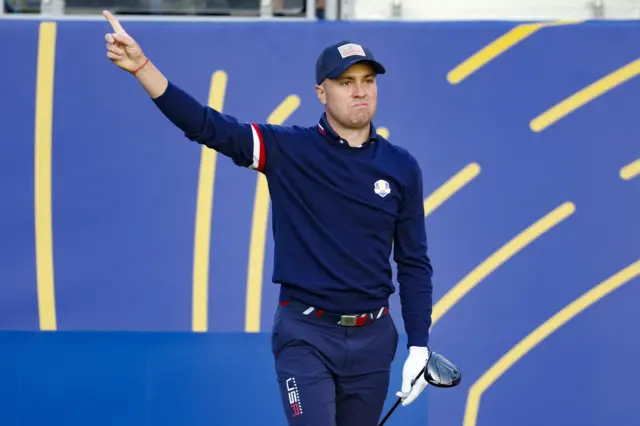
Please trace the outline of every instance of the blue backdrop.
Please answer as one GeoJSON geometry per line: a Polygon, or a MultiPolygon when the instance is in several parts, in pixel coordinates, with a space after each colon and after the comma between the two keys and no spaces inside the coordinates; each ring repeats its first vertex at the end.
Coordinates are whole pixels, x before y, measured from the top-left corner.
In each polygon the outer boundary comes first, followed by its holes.
{"type": "MultiPolygon", "coordinates": [[[[409,148],[423,167],[430,253],[435,269],[433,346],[463,368],[463,384],[454,390],[429,389],[413,406],[399,409],[389,424],[476,425],[630,424],[640,416],[635,384],[640,380],[637,301],[640,296],[640,122],[637,118],[640,26],[634,22],[592,22],[542,27],[499,22],[439,23],[152,23],[122,22],[166,76],[206,104],[216,71],[225,111],[245,121],[264,121],[290,95],[285,124],[314,124],[322,112],[312,87],[316,55],[326,44],[349,38],[371,46],[389,71],[379,79],[380,100],[376,122],[394,143],[409,148]]],[[[164,119],[133,78],[112,65],[105,57],[106,22],[44,22],[0,19],[0,45],[4,59],[0,73],[0,329],[0,424],[45,425],[283,424],[268,340],[278,288],[271,283],[272,245],[270,222],[264,240],[257,175],[219,155],[211,171],[215,179],[210,193],[200,175],[202,150],[164,119]],[[211,196],[211,218],[197,219],[196,206],[211,196]],[[195,247],[204,248],[206,263],[194,260],[195,247]],[[196,239],[200,230],[209,230],[210,241],[196,239]]],[[[406,353],[401,339],[387,406],[393,403],[406,353]]],[[[403,331],[397,296],[391,306],[398,328],[403,331]]]]}

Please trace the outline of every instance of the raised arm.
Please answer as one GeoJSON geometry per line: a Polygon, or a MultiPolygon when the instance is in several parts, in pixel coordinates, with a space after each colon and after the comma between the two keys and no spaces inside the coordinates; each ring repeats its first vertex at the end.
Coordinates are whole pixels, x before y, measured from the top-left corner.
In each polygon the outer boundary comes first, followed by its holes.
{"type": "Polygon", "coordinates": [[[164,93],[168,85],[168,80],[154,65],[144,54],[141,48],[138,44],[124,29],[119,21],[110,12],[105,10],[103,14],[111,26],[114,32],[105,34],[105,39],[107,42],[107,56],[116,66],[137,76],[138,80],[153,100],[164,93]]]}
{"type": "Polygon", "coordinates": [[[203,105],[190,95],[169,81],[144,53],[139,45],[124,29],[118,20],[109,11],[102,12],[114,31],[105,35],[107,46],[107,56],[115,65],[134,75],[159,109],[172,123],[182,130],[187,138],[209,147],[232,159],[235,164],[264,172],[267,166],[273,167],[277,150],[274,126],[251,123],[241,123],[235,117],[221,113],[208,106],[203,105]]]}

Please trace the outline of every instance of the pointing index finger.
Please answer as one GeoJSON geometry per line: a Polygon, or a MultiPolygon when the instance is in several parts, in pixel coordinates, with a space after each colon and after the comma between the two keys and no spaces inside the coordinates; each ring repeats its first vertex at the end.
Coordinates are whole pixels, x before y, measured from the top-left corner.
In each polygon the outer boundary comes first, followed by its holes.
{"type": "Polygon", "coordinates": [[[123,27],[122,27],[120,23],[109,11],[105,10],[104,9],[103,14],[107,20],[111,25],[114,31],[119,34],[127,34],[123,27]]]}

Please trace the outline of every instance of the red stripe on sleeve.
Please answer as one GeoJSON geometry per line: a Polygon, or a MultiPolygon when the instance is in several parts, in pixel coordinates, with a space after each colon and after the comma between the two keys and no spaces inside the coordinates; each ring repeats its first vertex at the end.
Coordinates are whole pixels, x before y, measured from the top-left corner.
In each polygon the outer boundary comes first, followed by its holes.
{"type": "Polygon", "coordinates": [[[252,125],[258,136],[260,145],[259,149],[259,153],[258,164],[256,170],[263,172],[265,166],[266,158],[265,146],[264,143],[263,136],[259,128],[256,124],[252,123],[251,125],[252,125]]]}

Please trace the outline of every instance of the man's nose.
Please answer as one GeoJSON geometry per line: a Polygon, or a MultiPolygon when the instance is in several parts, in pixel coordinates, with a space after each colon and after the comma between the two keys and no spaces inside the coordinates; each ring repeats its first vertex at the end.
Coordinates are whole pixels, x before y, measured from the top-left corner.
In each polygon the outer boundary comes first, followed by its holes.
{"type": "Polygon", "coordinates": [[[358,84],[357,83],[354,87],[353,96],[356,97],[364,97],[366,94],[366,92],[363,86],[358,84]]]}

